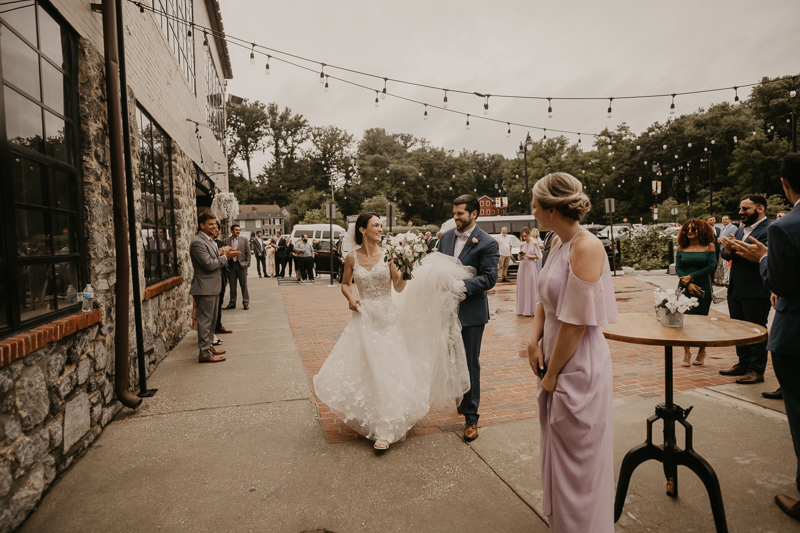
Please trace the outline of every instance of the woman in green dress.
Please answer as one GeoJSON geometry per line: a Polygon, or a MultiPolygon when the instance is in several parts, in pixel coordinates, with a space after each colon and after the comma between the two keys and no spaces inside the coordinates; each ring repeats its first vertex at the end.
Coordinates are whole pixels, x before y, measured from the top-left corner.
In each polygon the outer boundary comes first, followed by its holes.
{"type": "MultiPolygon", "coordinates": [[[[691,219],[684,223],[678,235],[678,249],[675,262],[676,272],[679,277],[679,287],[685,290],[687,296],[696,297],[700,304],[690,310],[685,314],[708,315],[710,307],[712,290],[711,277],[715,271],[716,267],[715,236],[710,224],[698,219],[691,219]]],[[[682,366],[689,367],[690,363],[696,365],[703,365],[706,354],[705,348],[700,348],[695,361],[691,362],[691,347],[684,347],[685,355],[682,366]]]]}

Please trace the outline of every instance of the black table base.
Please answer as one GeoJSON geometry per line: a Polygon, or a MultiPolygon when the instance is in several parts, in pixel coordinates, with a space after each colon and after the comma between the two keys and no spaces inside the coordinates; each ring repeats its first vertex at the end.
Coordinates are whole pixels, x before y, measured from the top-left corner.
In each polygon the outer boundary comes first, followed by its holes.
{"type": "Polygon", "coordinates": [[[672,347],[665,347],[665,376],[666,402],[658,405],[655,410],[655,414],[647,419],[647,436],[645,442],[629,450],[622,462],[615,499],[615,523],[620,518],[632,473],[642,463],[649,460],[656,460],[662,463],[666,479],[666,494],[671,497],[677,497],[678,493],[677,467],[682,464],[695,473],[703,482],[708,492],[717,533],[724,533],[728,532],[720,486],[717,476],[710,464],[692,449],[693,428],[686,420],[692,408],[684,409],[673,403],[672,347]],[[664,445],[654,445],[652,441],[652,424],[659,419],[664,421],[664,445]],[[676,445],[675,422],[682,425],[685,429],[686,444],[683,450],[676,445]]]}

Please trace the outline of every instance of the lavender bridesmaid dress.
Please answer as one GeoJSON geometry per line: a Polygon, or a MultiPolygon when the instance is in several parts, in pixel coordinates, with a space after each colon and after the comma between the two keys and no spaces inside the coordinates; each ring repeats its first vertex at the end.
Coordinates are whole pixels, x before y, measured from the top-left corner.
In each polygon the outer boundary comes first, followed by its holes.
{"type": "MultiPolygon", "coordinates": [[[[534,259],[527,258],[521,259],[518,270],[516,284],[516,315],[533,316],[535,313],[538,300],[538,270],[534,259]]],[[[523,242],[520,251],[532,255],[541,255],[541,252],[535,242],[523,242]]]]}
{"type": "Polygon", "coordinates": [[[573,239],[568,242],[555,245],[539,277],[539,294],[546,316],[542,344],[545,362],[549,363],[561,323],[587,326],[585,333],[575,352],[560,373],[554,393],[544,392],[539,379],[537,396],[541,431],[540,446],[544,498],[543,508],[552,532],[614,532],[614,503],[612,370],[609,347],[599,327],[619,321],[610,270],[607,261],[599,281],[592,283],[582,281],[573,274],[569,260],[569,251],[573,239]]]}

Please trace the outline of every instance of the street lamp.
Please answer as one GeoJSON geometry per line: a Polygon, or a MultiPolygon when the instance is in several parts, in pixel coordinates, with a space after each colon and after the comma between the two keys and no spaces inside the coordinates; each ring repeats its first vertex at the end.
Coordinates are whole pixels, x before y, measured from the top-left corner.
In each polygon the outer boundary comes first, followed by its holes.
{"type": "Polygon", "coordinates": [[[529,188],[528,178],[527,161],[527,152],[532,150],[533,146],[533,142],[528,131],[527,137],[524,143],[520,142],[520,146],[517,154],[518,158],[524,160],[525,187],[526,193],[530,196],[529,207],[529,212],[532,212],[532,194],[529,188]]]}

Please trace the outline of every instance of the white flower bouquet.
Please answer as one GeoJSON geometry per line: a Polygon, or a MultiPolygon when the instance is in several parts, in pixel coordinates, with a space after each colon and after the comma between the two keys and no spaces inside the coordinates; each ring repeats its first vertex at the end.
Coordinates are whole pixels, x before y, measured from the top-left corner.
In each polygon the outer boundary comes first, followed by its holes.
{"type": "Polygon", "coordinates": [[[666,291],[659,289],[654,290],[654,299],[656,310],[659,308],[664,308],[668,309],[670,313],[678,312],[682,314],[699,305],[698,299],[694,297],[688,297],[684,295],[684,289],[679,288],[673,291],[666,291]]]}
{"type": "Polygon", "coordinates": [[[393,261],[398,269],[403,274],[403,280],[409,280],[413,278],[412,271],[416,264],[421,264],[421,260],[427,255],[426,250],[427,248],[423,238],[410,232],[388,237],[386,245],[386,253],[384,257],[384,261],[393,261]]]}

